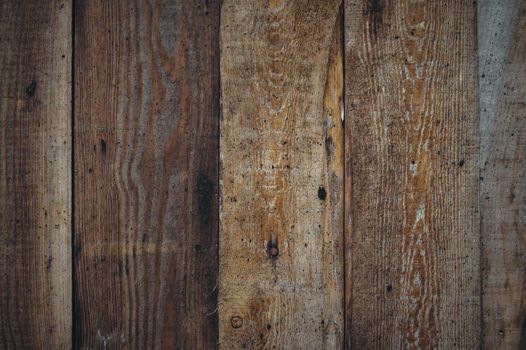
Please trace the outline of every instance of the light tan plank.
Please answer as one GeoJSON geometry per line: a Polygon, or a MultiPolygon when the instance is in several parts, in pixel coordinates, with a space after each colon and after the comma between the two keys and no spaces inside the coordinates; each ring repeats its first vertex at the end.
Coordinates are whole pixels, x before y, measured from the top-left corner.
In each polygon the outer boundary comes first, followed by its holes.
{"type": "Polygon", "coordinates": [[[343,343],[343,234],[342,227],[343,193],[342,82],[342,49],[338,1],[229,1],[223,1],[221,28],[221,71],[223,114],[221,125],[221,169],[219,340],[221,349],[256,348],[275,349],[339,349],[343,343]]]}

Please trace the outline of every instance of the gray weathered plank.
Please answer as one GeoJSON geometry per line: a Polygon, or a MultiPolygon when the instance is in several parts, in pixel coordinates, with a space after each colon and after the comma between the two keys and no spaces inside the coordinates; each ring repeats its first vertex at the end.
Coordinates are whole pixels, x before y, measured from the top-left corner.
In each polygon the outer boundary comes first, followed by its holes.
{"type": "Polygon", "coordinates": [[[526,2],[519,0],[478,0],[478,34],[480,90],[481,178],[481,230],[483,245],[483,341],[485,349],[526,349],[526,343],[526,2]]]}

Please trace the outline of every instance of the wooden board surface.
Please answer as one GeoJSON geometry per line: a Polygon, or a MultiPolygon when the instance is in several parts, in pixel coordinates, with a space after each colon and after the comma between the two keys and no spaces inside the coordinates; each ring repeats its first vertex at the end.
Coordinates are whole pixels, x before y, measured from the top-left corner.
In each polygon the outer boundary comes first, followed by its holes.
{"type": "Polygon", "coordinates": [[[220,273],[219,304],[219,344],[222,349],[252,348],[279,349],[321,348],[334,349],[341,347],[343,339],[343,239],[342,235],[343,183],[343,153],[341,117],[342,73],[342,58],[339,1],[247,1],[241,2],[226,0],[222,4],[221,37],[221,72],[222,94],[221,145],[220,273]]]}
{"type": "Polygon", "coordinates": [[[0,1],[0,349],[69,349],[71,345],[71,208],[71,2],[66,1],[0,1]]]}
{"type": "Polygon", "coordinates": [[[526,4],[520,0],[397,1],[377,0],[167,0],[0,1],[0,348],[68,349],[72,348],[265,349],[395,349],[402,348],[521,349],[526,347],[526,4]]]}
{"type": "Polygon", "coordinates": [[[484,348],[489,349],[526,349],[526,343],[526,72],[526,2],[518,0],[508,1],[482,0],[478,2],[480,102],[481,164],[481,231],[483,246],[482,264],[483,270],[483,316],[484,348]]]}
{"type": "Polygon", "coordinates": [[[346,188],[348,201],[346,205],[346,260],[351,280],[347,282],[347,346],[355,349],[478,348],[481,340],[480,300],[478,182],[478,119],[476,43],[476,5],[472,0],[450,1],[383,1],[347,0],[345,10],[346,53],[345,58],[346,124],[346,188]]]}
{"type": "Polygon", "coordinates": [[[79,0],[75,6],[75,65],[74,166],[75,210],[74,241],[75,249],[74,294],[76,347],[89,349],[105,347],[190,349],[212,349],[217,341],[217,280],[219,69],[219,1],[94,1],[79,0]]]}

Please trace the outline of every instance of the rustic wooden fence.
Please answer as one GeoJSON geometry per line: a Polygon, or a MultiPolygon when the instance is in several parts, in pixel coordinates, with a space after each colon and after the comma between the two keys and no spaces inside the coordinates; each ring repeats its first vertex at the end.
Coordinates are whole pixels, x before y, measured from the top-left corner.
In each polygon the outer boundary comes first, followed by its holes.
{"type": "Polygon", "coordinates": [[[0,349],[66,349],[70,348],[191,349],[400,349],[526,349],[526,2],[521,0],[397,0],[220,0],[74,0],[0,0],[0,349]]]}

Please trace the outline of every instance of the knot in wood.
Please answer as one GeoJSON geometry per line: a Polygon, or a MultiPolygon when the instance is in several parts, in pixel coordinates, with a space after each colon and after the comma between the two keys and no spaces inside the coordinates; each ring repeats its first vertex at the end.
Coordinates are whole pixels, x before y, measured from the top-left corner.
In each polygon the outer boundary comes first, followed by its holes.
{"type": "Polygon", "coordinates": [[[243,319],[239,316],[234,316],[232,317],[231,318],[231,324],[233,328],[238,329],[242,327],[243,323],[243,319]]]}
{"type": "Polygon", "coordinates": [[[271,257],[275,257],[278,256],[279,252],[278,248],[276,247],[270,247],[269,252],[269,253],[271,257]]]}

